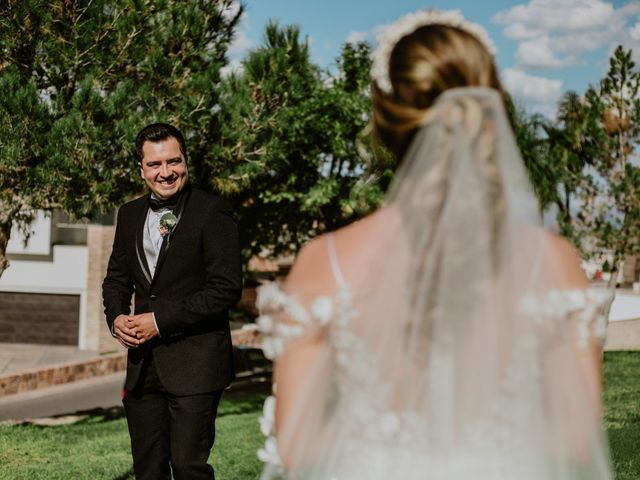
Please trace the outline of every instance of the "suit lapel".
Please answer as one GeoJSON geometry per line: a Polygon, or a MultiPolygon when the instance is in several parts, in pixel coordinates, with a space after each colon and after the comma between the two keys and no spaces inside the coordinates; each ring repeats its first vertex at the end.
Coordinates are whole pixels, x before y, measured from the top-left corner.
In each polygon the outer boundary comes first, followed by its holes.
{"type": "Polygon", "coordinates": [[[163,239],[156,265],[156,269],[151,283],[155,282],[158,277],[167,256],[167,253],[172,243],[172,240],[181,223],[180,221],[186,207],[191,192],[190,187],[188,187],[181,196],[173,212],[177,219],[177,223],[172,232],[165,236],[163,239]]]}
{"type": "Polygon", "coordinates": [[[139,266],[145,278],[150,285],[152,283],[152,279],[149,266],[145,255],[143,242],[144,236],[144,232],[148,210],[147,203],[145,202],[140,210],[136,223],[136,235],[135,242],[136,254],[139,266]]]}

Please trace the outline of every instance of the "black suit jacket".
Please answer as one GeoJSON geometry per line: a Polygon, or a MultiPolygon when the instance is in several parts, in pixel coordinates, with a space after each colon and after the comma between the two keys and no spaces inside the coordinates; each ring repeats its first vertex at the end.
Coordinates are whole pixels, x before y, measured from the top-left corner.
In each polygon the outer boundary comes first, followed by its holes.
{"type": "Polygon", "coordinates": [[[129,350],[125,388],[132,391],[140,377],[145,359],[152,353],[159,378],[168,392],[177,395],[192,395],[226,388],[233,378],[232,349],[227,310],[239,301],[242,288],[242,274],[237,227],[229,204],[221,198],[187,186],[174,211],[179,220],[172,233],[164,238],[153,279],[150,275],[143,248],[143,234],[148,208],[146,195],[123,205],[118,212],[113,248],[103,286],[103,298],[107,323],[111,330],[116,316],[130,313],[131,297],[135,293],[135,314],[153,312],[161,335],[137,348],[129,350]]]}

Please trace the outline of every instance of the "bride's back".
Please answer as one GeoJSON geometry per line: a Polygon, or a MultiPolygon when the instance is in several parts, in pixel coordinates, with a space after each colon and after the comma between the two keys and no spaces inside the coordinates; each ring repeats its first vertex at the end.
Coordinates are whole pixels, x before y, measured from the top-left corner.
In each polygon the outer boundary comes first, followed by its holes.
{"type": "Polygon", "coordinates": [[[276,358],[276,428],[281,459],[294,478],[422,478],[455,480],[501,478],[532,480],[607,479],[608,471],[598,424],[598,360],[587,347],[595,345],[593,320],[598,318],[599,299],[588,290],[576,256],[566,242],[540,229],[536,202],[506,116],[495,65],[483,37],[456,14],[427,13],[399,21],[374,56],[372,92],[374,132],[383,144],[397,157],[400,167],[384,208],[352,225],[314,240],[302,249],[281,291],[268,290],[260,304],[275,311],[262,318],[268,349],[276,358]]]}

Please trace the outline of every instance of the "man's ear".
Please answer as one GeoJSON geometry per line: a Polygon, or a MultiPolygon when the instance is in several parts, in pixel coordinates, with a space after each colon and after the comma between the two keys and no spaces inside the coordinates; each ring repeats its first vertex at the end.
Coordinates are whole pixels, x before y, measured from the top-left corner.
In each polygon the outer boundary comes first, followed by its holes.
{"type": "Polygon", "coordinates": [[[142,163],[143,162],[138,162],[138,164],[140,171],[141,178],[144,180],[145,179],[144,174],[142,163]]]}

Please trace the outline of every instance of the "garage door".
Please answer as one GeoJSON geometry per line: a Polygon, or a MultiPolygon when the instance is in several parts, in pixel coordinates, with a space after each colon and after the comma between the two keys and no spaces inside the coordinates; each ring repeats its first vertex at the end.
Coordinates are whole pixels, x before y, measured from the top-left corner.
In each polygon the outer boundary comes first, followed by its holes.
{"type": "Polygon", "coordinates": [[[78,345],[78,338],[80,295],[43,294],[0,292],[0,342],[17,343],[30,343],[56,345],[78,345]]]}

